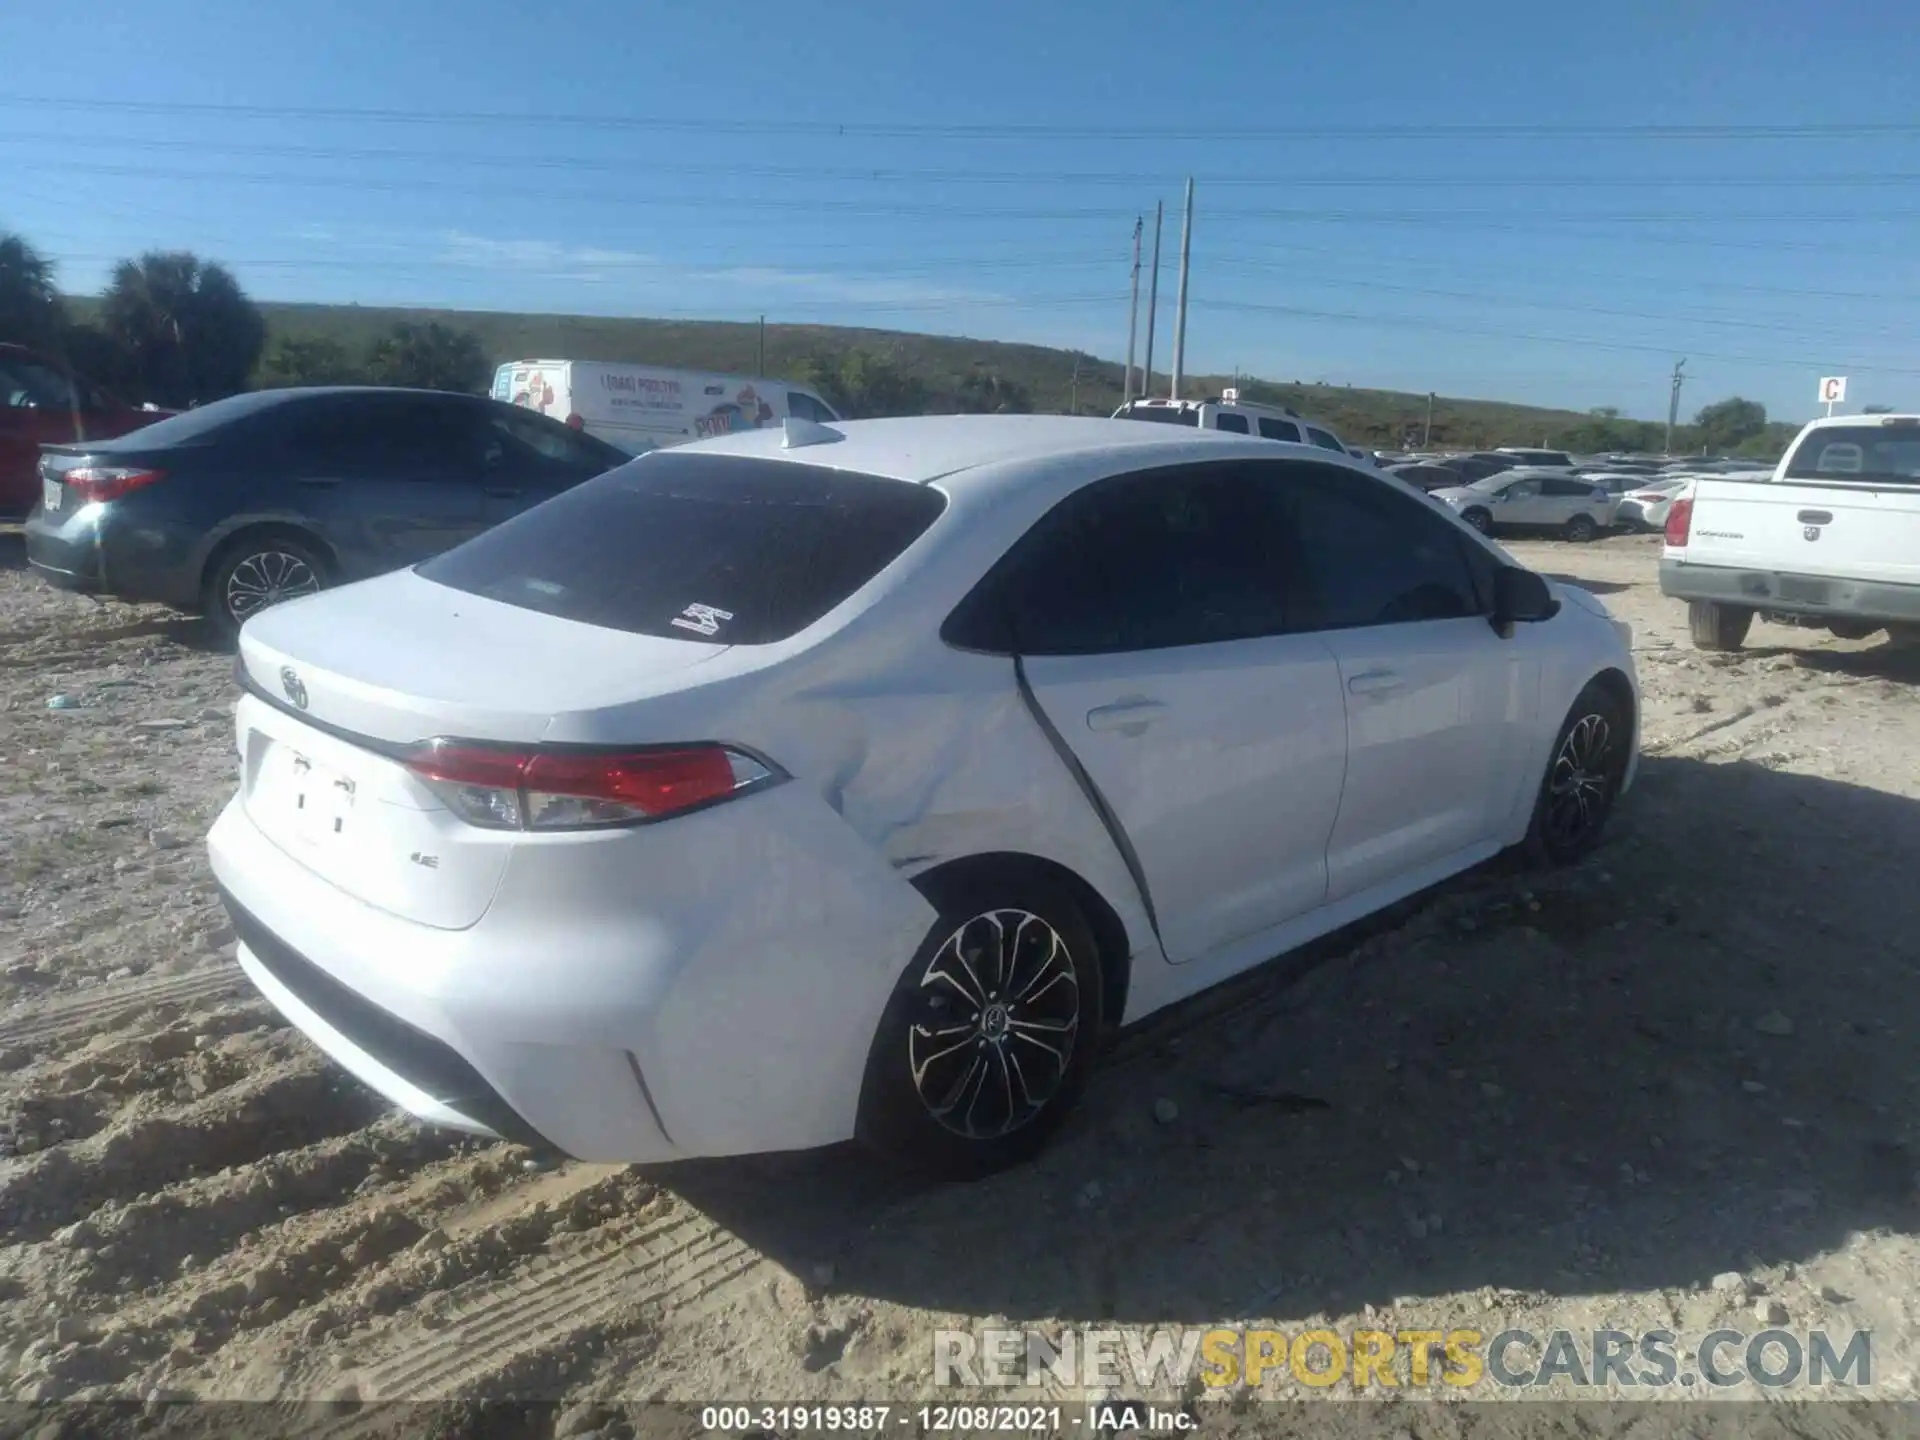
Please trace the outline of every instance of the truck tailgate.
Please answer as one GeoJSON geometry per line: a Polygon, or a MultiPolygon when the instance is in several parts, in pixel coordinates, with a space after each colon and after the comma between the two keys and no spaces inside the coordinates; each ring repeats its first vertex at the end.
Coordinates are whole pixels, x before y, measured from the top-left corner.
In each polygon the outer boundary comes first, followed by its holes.
{"type": "Polygon", "coordinates": [[[1701,479],[1695,483],[1690,531],[1684,557],[1686,563],[1906,584],[1920,583],[1920,487],[1822,483],[1701,479]]]}

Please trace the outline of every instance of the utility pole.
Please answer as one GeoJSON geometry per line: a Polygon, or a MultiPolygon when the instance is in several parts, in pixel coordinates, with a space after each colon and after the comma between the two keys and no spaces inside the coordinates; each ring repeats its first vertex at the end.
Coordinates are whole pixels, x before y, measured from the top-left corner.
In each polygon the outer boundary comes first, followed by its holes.
{"type": "Polygon", "coordinates": [[[1671,390],[1669,414],[1666,429],[1665,454],[1670,457],[1673,452],[1673,435],[1678,416],[1681,392],[1684,381],[1683,369],[1686,362],[1684,358],[1676,362],[1671,376],[1671,390]]]}
{"type": "Polygon", "coordinates": [[[1186,184],[1185,210],[1183,222],[1174,355],[1171,380],[1170,398],[1179,399],[1182,385],[1185,334],[1188,304],[1188,285],[1194,189],[1193,177],[1189,177],[1186,184]]]}
{"type": "Polygon", "coordinates": [[[766,362],[766,341],[765,318],[762,314],[759,318],[758,331],[758,368],[756,373],[763,377],[767,375],[766,362]]]}
{"type": "Polygon", "coordinates": [[[1143,221],[1142,217],[1137,217],[1133,235],[1133,246],[1128,340],[1126,356],[1126,367],[1123,385],[1123,405],[1133,399],[1133,386],[1136,334],[1137,328],[1143,221]]]}
{"type": "Polygon", "coordinates": [[[1149,302],[1147,312],[1144,365],[1142,377],[1141,395],[1144,399],[1149,395],[1153,382],[1153,361],[1157,307],[1157,291],[1160,268],[1161,241],[1164,206],[1162,202],[1156,202],[1156,224],[1149,289],[1149,302]]]}
{"type": "Polygon", "coordinates": [[[1080,370],[1080,359],[1076,353],[1070,384],[1070,403],[1069,414],[1078,416],[1077,402],[1077,387],[1080,370]]]}
{"type": "Polygon", "coordinates": [[[1422,450],[1429,448],[1431,439],[1435,393],[1430,391],[1427,400],[1426,416],[1422,440],[1422,450]]]}

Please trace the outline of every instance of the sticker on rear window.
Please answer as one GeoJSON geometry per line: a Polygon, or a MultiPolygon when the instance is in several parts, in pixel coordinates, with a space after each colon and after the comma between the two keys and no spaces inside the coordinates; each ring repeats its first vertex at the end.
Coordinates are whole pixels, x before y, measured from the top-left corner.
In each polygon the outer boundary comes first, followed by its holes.
{"type": "Polygon", "coordinates": [[[673,626],[708,636],[717,634],[721,622],[733,619],[733,613],[710,606],[696,603],[688,606],[670,622],[673,626]]]}

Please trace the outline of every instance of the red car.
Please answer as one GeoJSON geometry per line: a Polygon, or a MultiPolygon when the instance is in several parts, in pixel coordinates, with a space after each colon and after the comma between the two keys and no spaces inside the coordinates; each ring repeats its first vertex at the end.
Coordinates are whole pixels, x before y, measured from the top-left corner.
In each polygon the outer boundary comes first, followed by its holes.
{"type": "Polygon", "coordinates": [[[14,344],[0,343],[0,521],[23,519],[39,501],[42,486],[38,471],[41,445],[116,437],[164,417],[167,412],[142,409],[124,402],[50,358],[14,344]]]}

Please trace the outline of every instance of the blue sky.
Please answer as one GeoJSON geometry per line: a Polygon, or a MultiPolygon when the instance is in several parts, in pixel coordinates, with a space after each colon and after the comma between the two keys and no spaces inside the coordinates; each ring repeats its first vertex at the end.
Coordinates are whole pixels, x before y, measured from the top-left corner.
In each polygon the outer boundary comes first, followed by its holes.
{"type": "Polygon", "coordinates": [[[65,289],[97,290],[113,258],[151,247],[187,247],[227,262],[258,298],[861,324],[1057,344],[1122,357],[1132,220],[1167,202],[1156,365],[1170,363],[1182,182],[1197,176],[1187,368],[1665,415],[1671,363],[1688,357],[1684,410],[1739,392],[1790,420],[1811,415],[1820,374],[1848,373],[1853,404],[1920,402],[1920,110],[1912,103],[1920,8],[1907,0],[1813,6],[1783,0],[1449,4],[1364,0],[1317,6],[1088,4],[642,4],[335,0],[330,5],[97,0],[1,10],[0,84],[0,229],[18,229],[59,260],[65,289]]]}

